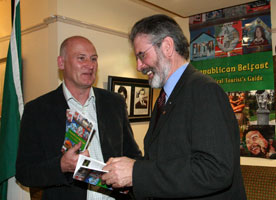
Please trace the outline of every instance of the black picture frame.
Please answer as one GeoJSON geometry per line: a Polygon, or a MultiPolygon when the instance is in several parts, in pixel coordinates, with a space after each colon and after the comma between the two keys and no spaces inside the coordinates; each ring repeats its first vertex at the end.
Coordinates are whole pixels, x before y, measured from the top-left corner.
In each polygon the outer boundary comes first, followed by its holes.
{"type": "Polygon", "coordinates": [[[136,122],[149,121],[151,117],[152,110],[152,106],[153,90],[146,79],[141,79],[121,77],[113,76],[108,76],[108,90],[113,92],[122,94],[123,97],[127,96],[126,101],[129,121],[132,122],[136,122]]]}

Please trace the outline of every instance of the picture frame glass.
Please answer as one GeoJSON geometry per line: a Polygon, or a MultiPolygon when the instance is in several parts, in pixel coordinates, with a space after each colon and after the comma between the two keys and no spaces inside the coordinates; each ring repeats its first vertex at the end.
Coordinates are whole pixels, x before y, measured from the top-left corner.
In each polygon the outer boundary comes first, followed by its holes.
{"type": "Polygon", "coordinates": [[[144,79],[140,79],[121,77],[112,76],[108,76],[108,90],[117,93],[121,94],[124,99],[125,99],[128,115],[130,122],[132,122],[149,121],[151,116],[152,108],[152,104],[153,90],[148,83],[148,80],[144,79]]]}

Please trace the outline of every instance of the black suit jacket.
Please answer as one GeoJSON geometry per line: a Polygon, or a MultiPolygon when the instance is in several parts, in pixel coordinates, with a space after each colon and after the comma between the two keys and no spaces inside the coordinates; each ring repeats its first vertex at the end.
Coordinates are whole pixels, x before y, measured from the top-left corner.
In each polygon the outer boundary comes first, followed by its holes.
{"type": "MultiPolygon", "coordinates": [[[[33,187],[39,187],[43,188],[43,199],[70,199],[74,200],[77,199],[82,200],[86,199],[87,184],[82,182],[76,181],[72,179],[72,173],[62,173],[60,165],[61,153],[61,148],[63,144],[65,133],[66,111],[68,107],[67,103],[63,94],[62,85],[61,87],[26,104],[21,123],[20,137],[17,161],[16,164],[16,177],[19,182],[26,186],[33,187]]],[[[120,95],[98,88],[94,88],[99,134],[104,161],[107,161],[109,157],[128,156],[134,158],[141,155],[132,133],[127,116],[126,107],[124,100],[120,95]]]]}
{"type": "Polygon", "coordinates": [[[240,168],[240,158],[239,149],[240,139],[237,121],[229,103],[227,96],[223,90],[217,85],[215,81],[208,76],[203,75],[192,67],[192,65],[188,65],[174,89],[165,106],[165,110],[160,117],[155,129],[156,105],[154,109],[153,114],[148,131],[144,140],[144,147],[145,153],[144,160],[135,162],[133,172],[133,188],[135,196],[138,200],[147,198],[182,199],[242,200],[246,199],[240,168]]]}

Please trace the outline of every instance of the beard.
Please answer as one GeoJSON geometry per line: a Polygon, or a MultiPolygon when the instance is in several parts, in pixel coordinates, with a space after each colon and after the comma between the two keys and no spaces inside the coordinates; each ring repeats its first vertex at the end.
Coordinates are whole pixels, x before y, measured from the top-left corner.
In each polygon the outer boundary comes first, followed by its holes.
{"type": "Polygon", "coordinates": [[[150,66],[142,71],[143,74],[147,74],[151,70],[153,74],[153,78],[151,79],[149,79],[149,85],[153,88],[161,88],[164,86],[169,74],[171,68],[171,64],[170,63],[165,57],[161,51],[157,50],[156,52],[157,56],[157,60],[155,64],[155,66],[150,66]]]}

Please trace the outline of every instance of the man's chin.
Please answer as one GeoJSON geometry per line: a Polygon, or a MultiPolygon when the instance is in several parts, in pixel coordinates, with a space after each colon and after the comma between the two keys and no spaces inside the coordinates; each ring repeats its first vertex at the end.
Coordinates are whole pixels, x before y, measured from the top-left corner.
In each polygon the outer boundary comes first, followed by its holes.
{"type": "Polygon", "coordinates": [[[253,156],[256,157],[266,157],[266,153],[265,153],[261,151],[256,151],[258,152],[252,152],[253,156]]]}

